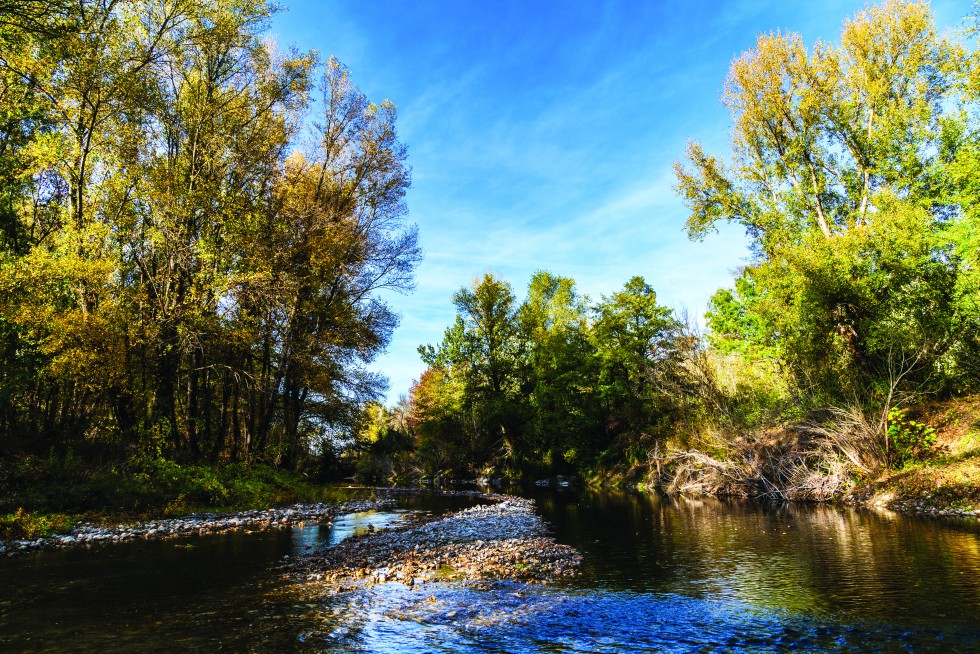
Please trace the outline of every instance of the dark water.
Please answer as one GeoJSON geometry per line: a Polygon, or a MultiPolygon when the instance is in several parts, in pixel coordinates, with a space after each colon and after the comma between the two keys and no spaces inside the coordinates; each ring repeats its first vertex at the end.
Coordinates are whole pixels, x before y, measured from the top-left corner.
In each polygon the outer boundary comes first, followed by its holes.
{"type": "Polygon", "coordinates": [[[941,521],[822,507],[772,507],[615,494],[568,493],[536,495],[540,511],[561,541],[577,547],[584,555],[583,575],[572,581],[544,587],[511,583],[427,584],[413,589],[394,583],[327,595],[284,583],[273,567],[279,561],[327,546],[357,531],[399,522],[412,510],[444,511],[462,506],[459,501],[415,498],[399,511],[350,515],[334,524],[252,534],[232,534],[165,542],[142,542],[0,560],[0,651],[23,652],[710,652],[980,652],[980,527],[975,520],[941,521]]]}

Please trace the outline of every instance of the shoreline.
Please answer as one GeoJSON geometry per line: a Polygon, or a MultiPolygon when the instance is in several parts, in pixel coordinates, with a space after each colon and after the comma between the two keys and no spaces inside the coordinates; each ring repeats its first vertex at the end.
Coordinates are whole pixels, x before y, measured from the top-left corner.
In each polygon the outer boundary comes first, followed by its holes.
{"type": "Polygon", "coordinates": [[[285,507],[229,513],[196,513],[181,517],[145,521],[138,524],[94,525],[88,522],[77,523],[69,533],[39,539],[0,542],[0,557],[13,557],[41,551],[84,547],[89,548],[139,540],[172,540],[189,536],[280,529],[307,522],[327,522],[337,516],[361,511],[395,508],[398,498],[429,493],[444,497],[471,497],[484,502],[471,507],[447,513],[416,515],[407,524],[345,539],[332,548],[281,563],[285,578],[309,589],[343,589],[396,581],[411,587],[433,581],[476,581],[504,579],[545,586],[553,579],[575,575],[583,559],[574,548],[555,542],[546,523],[535,511],[535,500],[515,496],[471,490],[439,490],[398,487],[389,489],[374,488],[377,498],[347,501],[339,504],[297,504],[285,507]]]}
{"type": "Polygon", "coordinates": [[[866,486],[862,486],[855,489],[840,501],[843,505],[878,511],[885,510],[909,516],[944,518],[965,518],[980,519],[980,506],[973,508],[958,508],[954,506],[937,506],[931,502],[931,494],[907,497],[894,497],[895,490],[877,491],[866,486]]]}
{"type": "Polygon", "coordinates": [[[476,581],[506,579],[519,582],[547,584],[555,578],[575,575],[583,559],[574,548],[555,542],[546,523],[535,511],[535,500],[509,495],[463,491],[449,494],[477,497],[488,502],[446,514],[421,516],[408,525],[390,528],[363,536],[349,538],[324,551],[310,554],[282,565],[288,578],[298,583],[333,590],[349,590],[353,587],[396,582],[412,587],[434,581],[476,581]]]}
{"type": "Polygon", "coordinates": [[[758,496],[735,494],[699,494],[678,492],[672,493],[658,489],[652,489],[638,485],[634,487],[633,492],[650,493],[661,493],[667,496],[683,496],[695,498],[740,499],[762,504],[771,502],[801,505],[824,505],[869,510],[877,512],[888,511],[911,517],[923,517],[956,519],[967,518],[980,519],[980,505],[970,509],[947,506],[938,506],[930,502],[931,497],[927,495],[908,497],[896,497],[894,490],[875,490],[867,484],[857,486],[844,495],[824,500],[778,500],[768,499],[758,496]]]}
{"type": "Polygon", "coordinates": [[[755,479],[745,483],[727,485],[715,492],[699,492],[688,490],[667,490],[660,484],[641,481],[627,481],[614,475],[609,477],[591,479],[588,486],[596,490],[613,489],[627,492],[656,493],[665,495],[723,499],[734,498],[762,503],[817,504],[867,509],[877,511],[885,510],[908,516],[943,518],[969,518],[980,519],[980,467],[970,462],[972,468],[958,471],[951,465],[933,464],[898,470],[887,470],[875,478],[852,482],[849,487],[826,498],[772,498],[753,491],[764,484],[755,479]]]}
{"type": "MultiPolygon", "coordinates": [[[[301,503],[286,506],[230,512],[200,512],[174,518],[158,518],[135,522],[102,525],[87,521],[76,523],[68,532],[30,540],[26,539],[0,540],[0,557],[11,557],[41,551],[95,546],[138,540],[167,540],[190,536],[280,529],[308,522],[326,522],[339,515],[363,511],[393,508],[398,504],[396,498],[429,493],[447,497],[472,497],[487,501],[492,506],[510,502],[512,507],[526,501],[533,507],[533,501],[511,495],[475,490],[445,490],[422,487],[362,487],[378,494],[379,498],[351,500],[337,504],[301,503]]],[[[909,516],[951,519],[980,519],[980,505],[974,507],[936,506],[933,493],[899,497],[887,482],[855,486],[847,495],[823,501],[785,500],[793,503],[834,505],[877,511],[890,511],[909,516]]],[[[418,517],[408,526],[387,530],[371,536],[414,529],[441,520],[444,515],[418,517]]],[[[650,494],[664,491],[639,484],[627,489],[604,484],[591,488],[650,494]]],[[[760,498],[742,495],[677,493],[693,497],[713,497],[719,499],[738,497],[759,503],[760,498]]],[[[519,510],[536,516],[530,508],[523,506],[519,510]]]]}
{"type": "MultiPolygon", "coordinates": [[[[201,511],[177,517],[160,517],[143,520],[103,524],[87,520],[76,522],[67,532],[33,539],[0,540],[0,558],[30,554],[35,552],[99,546],[138,540],[169,540],[185,537],[240,532],[252,533],[272,529],[281,529],[310,522],[328,523],[337,516],[364,511],[396,508],[397,498],[430,493],[445,497],[472,497],[494,502],[516,497],[473,490],[443,490],[428,488],[357,486],[349,486],[351,490],[371,491],[376,497],[369,499],[354,499],[335,504],[323,503],[298,503],[261,509],[250,509],[238,511],[201,511]]],[[[441,516],[425,516],[417,524],[437,519],[441,516]]]]}
{"type": "Polygon", "coordinates": [[[39,551],[85,547],[138,540],[167,540],[196,535],[211,535],[235,532],[254,532],[269,529],[280,529],[307,522],[323,522],[342,514],[393,507],[396,503],[394,499],[387,498],[352,500],[338,504],[302,504],[225,513],[201,512],[175,518],[163,518],[135,523],[124,523],[102,526],[85,521],[75,524],[68,533],[28,540],[0,541],[0,556],[10,557],[39,551]]]}

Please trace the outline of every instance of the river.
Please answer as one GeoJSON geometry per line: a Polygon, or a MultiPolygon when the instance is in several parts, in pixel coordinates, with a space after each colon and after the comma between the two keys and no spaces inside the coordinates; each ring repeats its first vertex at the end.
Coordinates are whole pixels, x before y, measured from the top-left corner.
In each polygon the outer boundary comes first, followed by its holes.
{"type": "Polygon", "coordinates": [[[975,519],[933,519],[822,506],[792,505],[776,506],[615,493],[573,492],[534,494],[540,512],[561,542],[574,546],[585,556],[580,576],[547,586],[504,582],[463,584],[431,583],[410,589],[394,582],[319,597],[283,580],[276,563],[331,545],[352,534],[401,522],[412,512],[458,509],[472,500],[418,497],[407,499],[399,510],[353,514],[326,524],[249,534],[239,533],[165,541],[142,541],[0,559],[0,652],[14,652],[980,652],[980,526],[975,519]]]}

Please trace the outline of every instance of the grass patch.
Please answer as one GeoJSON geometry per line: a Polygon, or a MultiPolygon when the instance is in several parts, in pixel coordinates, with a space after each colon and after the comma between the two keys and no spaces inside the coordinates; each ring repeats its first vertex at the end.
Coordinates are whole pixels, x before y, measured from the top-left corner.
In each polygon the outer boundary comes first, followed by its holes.
{"type": "Polygon", "coordinates": [[[0,516],[0,539],[5,541],[22,539],[29,540],[51,536],[55,534],[67,532],[76,523],[76,517],[60,513],[25,512],[23,508],[18,508],[15,512],[0,516]]]}
{"type": "Polygon", "coordinates": [[[161,457],[137,456],[127,460],[94,464],[69,454],[64,456],[27,456],[11,461],[0,474],[0,535],[0,539],[31,538],[67,531],[76,520],[83,518],[99,522],[121,522],[166,516],[173,517],[202,511],[229,512],[300,502],[334,504],[363,496],[371,492],[316,484],[297,472],[280,470],[264,464],[226,463],[222,464],[182,463],[161,457]]]}
{"type": "Polygon", "coordinates": [[[868,484],[867,488],[877,495],[887,494],[898,500],[920,502],[925,505],[938,509],[974,510],[980,507],[980,457],[971,456],[963,459],[954,460],[943,458],[911,465],[900,471],[891,473],[868,484]]]}

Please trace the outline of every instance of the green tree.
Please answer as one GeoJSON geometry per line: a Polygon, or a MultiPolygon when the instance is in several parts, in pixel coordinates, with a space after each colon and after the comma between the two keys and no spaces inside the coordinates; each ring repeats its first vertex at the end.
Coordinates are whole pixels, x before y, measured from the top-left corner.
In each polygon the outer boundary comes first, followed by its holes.
{"type": "Polygon", "coordinates": [[[934,173],[949,118],[956,71],[964,64],[960,47],[937,36],[926,4],[892,0],[879,7],[869,8],[845,23],[839,46],[818,44],[809,52],[799,36],[778,33],[760,37],[756,47],[733,61],[723,98],[734,118],[731,165],[725,166],[693,142],[688,151],[688,166],[677,164],[678,190],[691,210],[688,227],[691,238],[701,238],[720,220],[740,222],[753,238],[756,261],[745,272],[752,289],[751,311],[741,317],[741,327],[765,332],[744,335],[776,348],[789,363],[800,385],[827,401],[874,391],[902,365],[909,381],[942,383],[941,361],[956,339],[950,295],[956,274],[955,266],[941,252],[941,192],[934,173]]]}
{"type": "Polygon", "coordinates": [[[709,332],[707,337],[712,347],[723,353],[737,352],[741,354],[760,356],[779,356],[771,339],[775,332],[774,328],[767,324],[761,305],[762,300],[751,268],[746,268],[735,278],[735,289],[719,289],[710,299],[705,318],[709,332]]]}
{"type": "MultiPolygon", "coordinates": [[[[980,49],[975,48],[968,53],[957,75],[957,87],[964,99],[959,112],[945,120],[939,152],[933,171],[937,188],[943,193],[943,220],[938,240],[957,269],[955,296],[955,316],[958,336],[951,351],[958,387],[962,390],[975,389],[980,380],[980,276],[980,173],[980,125],[976,118],[975,109],[980,98],[980,49]]],[[[965,37],[975,43],[980,31],[980,13],[975,9],[968,21],[965,37]]]]}
{"type": "Polygon", "coordinates": [[[596,393],[598,371],[593,346],[589,339],[588,309],[585,300],[577,294],[573,279],[541,271],[534,274],[529,284],[527,298],[519,311],[519,319],[528,347],[527,369],[529,380],[527,446],[533,453],[531,459],[546,471],[573,472],[584,465],[590,464],[597,447],[597,435],[602,433],[600,405],[596,393]]]}
{"type": "Polygon", "coordinates": [[[685,400],[684,360],[696,340],[686,336],[670,310],[657,305],[655,292],[641,277],[632,278],[621,291],[593,306],[576,292],[574,280],[542,271],[532,276],[525,301],[518,306],[510,285],[488,274],[454,296],[458,314],[439,345],[419,347],[423,359],[430,367],[412,393],[412,430],[418,439],[416,453],[430,471],[439,464],[478,473],[493,470],[520,477],[593,472],[601,455],[610,463],[621,461],[624,454],[639,457],[667,433],[666,426],[685,400]],[[466,454],[456,460],[448,452],[466,454]]]}
{"type": "Polygon", "coordinates": [[[471,289],[462,288],[452,297],[458,313],[455,325],[447,330],[442,343],[436,348],[428,345],[419,349],[427,365],[441,367],[462,380],[465,390],[466,410],[472,414],[473,425],[471,450],[480,453],[480,459],[485,461],[496,459],[519,465],[524,455],[522,436],[524,418],[519,398],[525,390],[525,345],[518,319],[519,308],[510,285],[488,273],[474,282],[471,289]]]}
{"type": "Polygon", "coordinates": [[[629,280],[621,291],[604,298],[595,308],[595,319],[592,338],[599,362],[598,395],[606,416],[605,435],[609,443],[614,437],[626,435],[627,448],[632,448],[636,439],[642,434],[652,436],[658,422],[664,419],[668,405],[662,382],[674,378],[680,361],[679,341],[681,325],[670,310],[657,304],[656,291],[639,276],[629,280]]]}

